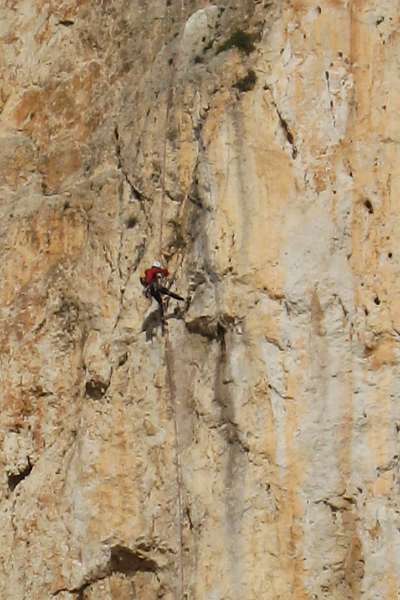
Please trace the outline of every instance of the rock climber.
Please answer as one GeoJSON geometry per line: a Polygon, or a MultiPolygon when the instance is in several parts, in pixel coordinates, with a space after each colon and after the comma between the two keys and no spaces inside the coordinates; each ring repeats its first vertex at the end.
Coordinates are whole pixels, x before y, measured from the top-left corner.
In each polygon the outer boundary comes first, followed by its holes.
{"type": "Polygon", "coordinates": [[[186,299],[171,291],[163,285],[164,279],[168,277],[169,273],[168,269],[162,267],[161,263],[158,261],[154,261],[151,268],[145,270],[144,275],[139,279],[145,288],[145,296],[154,298],[158,302],[162,319],[164,322],[164,312],[163,295],[167,295],[179,301],[183,301],[186,299]]]}

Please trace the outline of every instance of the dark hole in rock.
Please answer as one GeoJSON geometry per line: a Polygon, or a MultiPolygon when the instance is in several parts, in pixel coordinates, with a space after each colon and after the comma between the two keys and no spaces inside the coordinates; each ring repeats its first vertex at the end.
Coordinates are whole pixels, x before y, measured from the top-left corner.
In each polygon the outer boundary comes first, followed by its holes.
{"type": "Polygon", "coordinates": [[[373,206],[370,200],[368,199],[367,198],[364,202],[364,205],[366,209],[367,209],[370,214],[373,214],[374,212],[373,206]]]}
{"type": "Polygon", "coordinates": [[[73,20],[65,19],[66,20],[61,20],[60,19],[59,24],[66,27],[70,27],[70,26],[74,25],[74,21],[73,20]]]}
{"type": "Polygon", "coordinates": [[[318,14],[321,14],[322,12],[322,10],[320,6],[317,6],[317,10],[318,14]]]}
{"type": "Polygon", "coordinates": [[[124,365],[127,362],[128,358],[128,354],[126,351],[125,353],[121,355],[118,359],[118,365],[119,367],[124,365]]]}
{"type": "Polygon", "coordinates": [[[377,295],[374,299],[374,303],[377,305],[380,305],[381,303],[381,301],[379,297],[377,295]]]}
{"type": "Polygon", "coordinates": [[[22,481],[31,473],[33,466],[30,461],[29,457],[27,457],[27,465],[21,472],[8,474],[7,478],[8,486],[10,491],[14,491],[18,484],[22,481]]]}
{"type": "Polygon", "coordinates": [[[368,316],[369,314],[369,312],[367,308],[364,308],[364,312],[365,316],[368,316]]]}
{"type": "Polygon", "coordinates": [[[389,252],[388,254],[388,258],[391,259],[393,256],[392,252],[389,252]]]}
{"type": "Polygon", "coordinates": [[[121,573],[129,576],[139,572],[157,572],[157,564],[152,560],[148,558],[140,556],[140,555],[123,546],[118,546],[111,548],[111,558],[110,565],[113,573],[121,573]]]}
{"type": "Polygon", "coordinates": [[[137,224],[137,220],[136,217],[132,216],[130,217],[129,217],[126,223],[126,227],[129,229],[130,229],[134,228],[137,224]]]}
{"type": "Polygon", "coordinates": [[[93,380],[89,380],[85,386],[85,391],[86,395],[95,400],[98,400],[102,398],[107,390],[107,386],[104,382],[93,380]]]}

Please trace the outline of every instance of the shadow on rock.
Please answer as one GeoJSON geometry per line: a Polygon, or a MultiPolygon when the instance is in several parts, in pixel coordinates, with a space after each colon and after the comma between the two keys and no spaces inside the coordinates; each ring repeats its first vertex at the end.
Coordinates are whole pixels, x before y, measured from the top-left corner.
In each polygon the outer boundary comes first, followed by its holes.
{"type": "Polygon", "coordinates": [[[162,328],[162,321],[160,311],[157,309],[149,314],[145,319],[143,323],[141,331],[146,333],[146,341],[151,341],[156,334],[157,328],[162,328]]]}

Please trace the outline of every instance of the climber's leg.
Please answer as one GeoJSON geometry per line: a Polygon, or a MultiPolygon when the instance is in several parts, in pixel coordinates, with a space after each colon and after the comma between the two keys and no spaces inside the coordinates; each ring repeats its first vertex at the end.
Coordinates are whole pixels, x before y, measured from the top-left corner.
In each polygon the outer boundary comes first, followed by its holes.
{"type": "Polygon", "coordinates": [[[159,292],[162,294],[167,295],[177,300],[184,301],[185,299],[177,294],[176,294],[173,292],[164,287],[159,287],[159,292]]]}
{"type": "Polygon", "coordinates": [[[159,305],[160,313],[162,321],[164,321],[164,306],[162,296],[160,290],[156,285],[153,284],[149,287],[151,296],[156,300],[159,305]]]}

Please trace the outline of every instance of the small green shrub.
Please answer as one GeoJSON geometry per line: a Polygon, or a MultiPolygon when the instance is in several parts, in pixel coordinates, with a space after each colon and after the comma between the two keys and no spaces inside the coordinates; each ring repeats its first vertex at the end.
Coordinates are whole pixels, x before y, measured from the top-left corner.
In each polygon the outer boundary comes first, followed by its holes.
{"type": "Polygon", "coordinates": [[[257,77],[254,71],[253,70],[249,70],[246,76],[236,82],[233,86],[233,87],[238,89],[241,92],[246,92],[252,90],[255,86],[257,81],[257,77]]]}
{"type": "Polygon", "coordinates": [[[255,40],[254,34],[250,34],[241,30],[236,30],[218,49],[217,53],[220,53],[236,47],[238,49],[242,52],[248,55],[256,49],[254,44],[255,40]]]}

